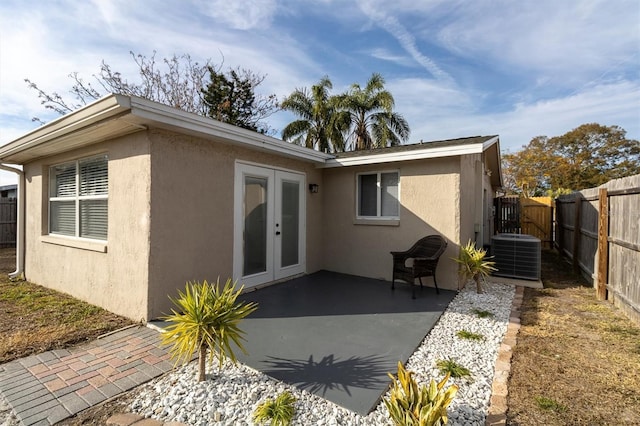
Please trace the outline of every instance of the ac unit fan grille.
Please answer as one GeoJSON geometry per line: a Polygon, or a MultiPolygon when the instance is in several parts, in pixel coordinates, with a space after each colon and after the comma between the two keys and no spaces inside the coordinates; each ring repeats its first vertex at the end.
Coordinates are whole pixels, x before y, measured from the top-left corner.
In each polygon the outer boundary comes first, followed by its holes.
{"type": "Polygon", "coordinates": [[[541,241],[533,236],[522,234],[498,234],[492,237],[492,248],[493,260],[498,271],[494,272],[494,275],[499,276],[532,280],[540,280],[541,258],[541,241]]]}

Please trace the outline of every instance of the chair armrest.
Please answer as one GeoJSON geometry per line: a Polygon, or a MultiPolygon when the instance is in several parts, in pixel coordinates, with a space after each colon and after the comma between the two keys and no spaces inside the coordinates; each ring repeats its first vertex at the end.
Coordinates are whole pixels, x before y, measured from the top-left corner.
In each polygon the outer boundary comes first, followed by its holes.
{"type": "Polygon", "coordinates": [[[399,251],[392,251],[390,252],[394,259],[405,259],[405,260],[410,257],[411,257],[409,252],[407,251],[397,252],[399,251]]]}

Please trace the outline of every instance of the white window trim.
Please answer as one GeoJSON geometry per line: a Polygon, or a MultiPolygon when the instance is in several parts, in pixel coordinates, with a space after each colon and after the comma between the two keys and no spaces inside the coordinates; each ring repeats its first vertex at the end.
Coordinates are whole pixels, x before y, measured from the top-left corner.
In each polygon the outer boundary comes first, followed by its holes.
{"type": "Polygon", "coordinates": [[[395,225],[399,225],[401,202],[401,177],[399,169],[393,169],[389,170],[377,170],[358,172],[355,177],[356,192],[355,207],[355,224],[395,225]],[[381,192],[381,174],[396,173],[398,177],[398,195],[397,199],[398,205],[398,215],[394,216],[381,216],[381,205],[382,201],[381,192]],[[359,214],[360,208],[360,175],[372,175],[377,174],[377,181],[376,185],[377,189],[376,202],[376,206],[377,216],[363,216],[359,214]]]}
{"type": "Polygon", "coordinates": [[[79,158],[74,160],[57,163],[49,166],[47,200],[48,213],[47,228],[47,236],[42,236],[41,241],[51,243],[87,249],[102,252],[106,252],[106,244],[108,237],[103,240],[99,239],[83,237],[80,236],[80,222],[79,218],[80,212],[80,202],[87,200],[108,200],[108,190],[106,195],[79,195],[80,189],[80,162],[82,161],[105,156],[107,160],[107,174],[108,172],[108,155],[105,153],[79,158]],[[51,201],[74,201],[75,207],[75,231],[73,236],[64,234],[53,233],[50,231],[51,227],[51,201]],[[76,188],[74,196],[60,197],[51,197],[51,168],[67,164],[75,164],[75,182],[76,188]]]}

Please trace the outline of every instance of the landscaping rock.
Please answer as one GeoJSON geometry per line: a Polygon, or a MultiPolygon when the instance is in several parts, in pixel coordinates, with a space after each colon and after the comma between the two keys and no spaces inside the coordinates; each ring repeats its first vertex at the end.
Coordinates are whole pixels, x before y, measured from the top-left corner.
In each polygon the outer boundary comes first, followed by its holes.
{"type": "MultiPolygon", "coordinates": [[[[191,363],[140,388],[131,406],[132,411],[163,421],[177,421],[192,425],[245,425],[252,424],[252,414],[258,404],[288,389],[297,399],[293,425],[321,425],[346,424],[355,426],[391,424],[386,407],[382,402],[367,416],[362,416],[338,406],[313,394],[285,384],[243,365],[226,364],[222,371],[211,371],[206,382],[195,383],[196,363],[191,363]]],[[[509,321],[514,290],[513,286],[503,284],[487,283],[484,294],[476,294],[475,289],[470,286],[461,291],[451,303],[438,322],[407,362],[407,369],[414,371],[416,379],[421,383],[428,384],[431,378],[441,380],[443,376],[435,365],[437,360],[450,358],[471,371],[471,378],[451,378],[448,384],[458,384],[459,391],[449,408],[449,425],[484,425],[489,405],[497,355],[509,321]],[[473,341],[459,338],[456,333],[462,329],[483,335],[485,340],[473,341]],[[473,309],[491,312],[493,316],[480,319],[473,309]]]]}

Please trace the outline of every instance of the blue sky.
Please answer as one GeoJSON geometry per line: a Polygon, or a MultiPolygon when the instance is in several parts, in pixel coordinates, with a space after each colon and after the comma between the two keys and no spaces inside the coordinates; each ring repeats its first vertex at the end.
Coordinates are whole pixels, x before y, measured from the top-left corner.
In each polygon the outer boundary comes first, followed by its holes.
{"type": "MultiPolygon", "coordinates": [[[[374,71],[382,74],[396,101],[396,111],[404,115],[412,128],[410,143],[475,135],[499,134],[503,151],[515,151],[538,135],[558,136],[588,121],[626,128],[629,138],[640,139],[640,3],[636,0],[539,0],[535,1],[491,0],[365,0],[351,1],[329,0],[192,0],[172,1],[150,0],[53,0],[43,1],[3,0],[0,4],[0,144],[4,144],[38,126],[30,118],[53,119],[23,80],[28,77],[46,91],[66,94],[72,84],[67,74],[76,71],[87,81],[98,71],[102,60],[132,79],[136,78],[136,67],[128,51],[150,56],[155,49],[159,58],[188,53],[196,60],[243,67],[267,76],[259,90],[283,98],[296,88],[309,87],[327,74],[334,83],[334,93],[342,92],[355,81],[363,85],[374,71]]],[[[271,126],[280,130],[294,117],[282,111],[268,119],[271,126]]]]}

